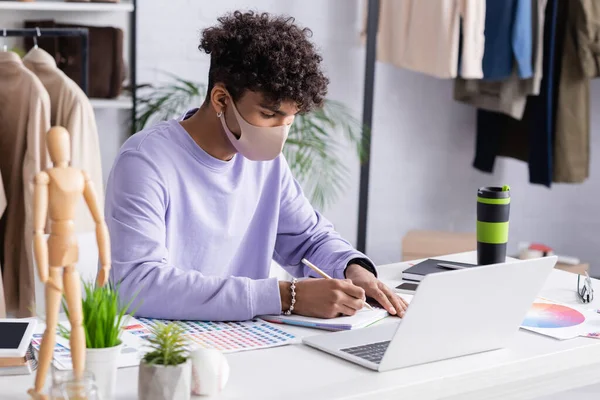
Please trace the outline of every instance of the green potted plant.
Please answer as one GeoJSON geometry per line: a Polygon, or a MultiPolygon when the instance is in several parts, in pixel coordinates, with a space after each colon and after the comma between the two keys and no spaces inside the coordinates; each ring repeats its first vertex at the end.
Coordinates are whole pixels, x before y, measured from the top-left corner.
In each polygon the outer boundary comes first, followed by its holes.
{"type": "Polygon", "coordinates": [[[141,360],[138,378],[138,399],[143,400],[152,400],[191,399],[191,382],[192,368],[183,328],[174,323],[165,324],[159,323],[151,329],[151,334],[148,339],[150,350],[141,360]]]}
{"type": "MultiPolygon", "coordinates": [[[[82,299],[83,326],[86,342],[85,369],[93,374],[102,399],[107,400],[114,398],[118,359],[122,346],[120,337],[131,303],[123,305],[120,299],[118,289],[110,284],[101,287],[92,282],[83,282],[84,293],[82,299]]],[[[59,324],[60,335],[69,338],[69,330],[59,324]]],[[[68,317],[69,311],[63,298],[63,308],[68,317]]]]}
{"type": "MultiPolygon", "coordinates": [[[[361,161],[365,161],[366,155],[363,145],[363,124],[354,117],[352,110],[342,103],[334,100],[326,99],[323,107],[303,115],[297,115],[291,127],[287,141],[283,151],[294,177],[302,183],[305,191],[315,207],[322,208],[332,204],[344,190],[349,180],[349,170],[343,161],[341,151],[347,146],[354,147],[361,161]]],[[[138,93],[138,103],[134,129],[138,131],[159,121],[174,118],[183,114],[187,108],[202,104],[206,94],[206,85],[198,82],[189,81],[168,73],[169,79],[166,83],[155,85],[140,85],[138,93]]],[[[370,137],[365,130],[365,140],[370,137]]]]}

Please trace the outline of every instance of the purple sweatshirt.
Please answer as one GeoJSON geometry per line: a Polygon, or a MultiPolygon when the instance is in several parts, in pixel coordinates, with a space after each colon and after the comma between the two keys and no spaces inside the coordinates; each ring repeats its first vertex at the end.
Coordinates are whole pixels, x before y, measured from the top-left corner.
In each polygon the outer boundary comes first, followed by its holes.
{"type": "Polygon", "coordinates": [[[293,177],[284,157],[280,156],[272,161],[260,162],[250,161],[237,153],[231,161],[222,161],[211,156],[195,143],[178,121],[170,120],[141,131],[127,140],[116,159],[108,181],[106,197],[106,220],[111,237],[112,257],[111,281],[120,284],[121,297],[127,302],[136,292],[137,316],[173,319],[210,320],[246,320],[260,314],[280,314],[281,302],[277,278],[268,278],[272,258],[295,277],[316,276],[300,262],[305,257],[335,278],[344,278],[344,271],[349,261],[355,258],[366,258],[341,237],[321,214],[314,210],[293,177]]]}

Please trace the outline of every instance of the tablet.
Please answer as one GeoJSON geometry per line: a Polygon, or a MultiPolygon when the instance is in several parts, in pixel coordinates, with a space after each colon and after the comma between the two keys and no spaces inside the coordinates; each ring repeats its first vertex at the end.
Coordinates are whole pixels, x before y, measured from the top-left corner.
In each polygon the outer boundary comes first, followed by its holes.
{"type": "Polygon", "coordinates": [[[0,319],[0,358],[17,357],[24,357],[31,342],[36,325],[36,319],[0,319]]]}

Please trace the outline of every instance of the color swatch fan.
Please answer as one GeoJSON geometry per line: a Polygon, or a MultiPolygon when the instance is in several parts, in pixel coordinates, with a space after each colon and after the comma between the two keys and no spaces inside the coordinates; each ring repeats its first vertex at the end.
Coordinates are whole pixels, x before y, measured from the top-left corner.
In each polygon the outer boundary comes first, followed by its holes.
{"type": "Polygon", "coordinates": [[[224,353],[267,348],[286,345],[297,341],[295,336],[266,322],[255,319],[250,321],[238,322],[181,321],[171,321],[147,318],[138,318],[136,322],[124,327],[124,330],[143,340],[147,339],[151,334],[152,327],[159,323],[175,323],[184,329],[184,335],[190,343],[192,348],[197,347],[212,349],[216,349],[224,353]]]}
{"type": "Polygon", "coordinates": [[[568,306],[551,302],[541,299],[537,299],[533,304],[522,323],[521,328],[528,330],[558,339],[570,339],[582,335],[587,328],[585,324],[586,320],[585,311],[580,311],[568,306]]]}
{"type": "Polygon", "coordinates": [[[525,327],[540,328],[565,328],[575,326],[585,322],[585,318],[583,314],[578,311],[563,305],[544,303],[534,303],[527,315],[522,325],[525,327]]]}

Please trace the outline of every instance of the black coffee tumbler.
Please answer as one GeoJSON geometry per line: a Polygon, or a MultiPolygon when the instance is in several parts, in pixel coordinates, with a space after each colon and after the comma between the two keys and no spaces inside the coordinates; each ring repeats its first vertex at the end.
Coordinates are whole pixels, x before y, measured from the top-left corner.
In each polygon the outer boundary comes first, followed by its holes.
{"type": "Polygon", "coordinates": [[[477,256],[479,265],[495,264],[505,262],[509,229],[510,191],[510,187],[506,185],[502,187],[483,187],[478,189],[477,200],[477,256]]]}

